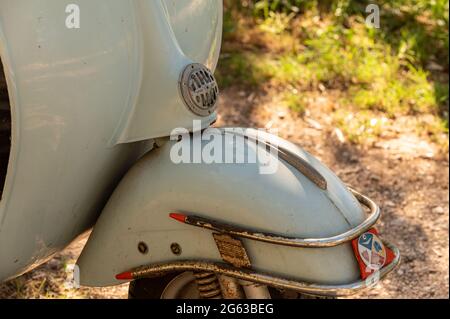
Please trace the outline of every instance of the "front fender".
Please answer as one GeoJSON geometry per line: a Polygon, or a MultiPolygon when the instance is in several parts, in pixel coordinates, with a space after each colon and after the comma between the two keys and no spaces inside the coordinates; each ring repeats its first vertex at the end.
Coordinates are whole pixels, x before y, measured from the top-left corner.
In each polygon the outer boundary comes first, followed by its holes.
{"type": "MultiPolygon", "coordinates": [[[[273,174],[261,174],[260,162],[236,164],[216,163],[176,164],[170,159],[175,141],[169,141],[146,155],[131,169],[121,182],[110,199],[96,225],[91,236],[78,261],[81,285],[103,286],[121,283],[114,278],[116,274],[143,265],[190,260],[218,262],[222,260],[210,230],[180,223],[168,217],[171,212],[184,212],[257,231],[302,238],[316,238],[329,237],[349,231],[365,220],[365,213],[355,198],[335,175],[315,158],[299,147],[267,133],[265,137],[271,145],[281,145],[313,166],[327,180],[327,188],[323,189],[284,160],[275,158],[278,167],[273,174]],[[173,243],[178,243],[182,251],[176,256],[170,248],[173,243]],[[138,250],[139,243],[146,243],[148,251],[143,253],[138,250]]],[[[359,279],[359,270],[350,243],[325,248],[301,248],[278,245],[247,239],[242,239],[255,270],[280,276],[322,284],[343,284],[359,279]]],[[[246,139],[244,145],[233,140],[222,144],[223,155],[230,151],[235,154],[261,151],[261,144],[250,144],[250,139],[246,139]]],[[[194,133],[190,145],[200,144],[204,147],[209,143],[194,133]]],[[[217,135],[224,135],[224,130],[217,130],[217,135]]],[[[248,131],[246,135],[252,135],[255,131],[248,131]]]]}

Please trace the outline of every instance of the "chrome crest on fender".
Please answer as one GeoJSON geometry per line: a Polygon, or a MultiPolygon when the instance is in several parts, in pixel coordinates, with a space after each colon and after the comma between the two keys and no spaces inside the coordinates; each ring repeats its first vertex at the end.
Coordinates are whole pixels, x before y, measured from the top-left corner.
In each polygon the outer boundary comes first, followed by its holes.
{"type": "Polygon", "coordinates": [[[362,260],[366,266],[374,270],[378,270],[382,268],[386,261],[386,251],[384,246],[382,242],[379,237],[372,233],[366,232],[359,237],[358,244],[358,248],[359,254],[362,260]]]}
{"type": "Polygon", "coordinates": [[[187,65],[181,74],[180,79],[180,90],[183,100],[190,111],[199,116],[207,116],[216,111],[219,92],[217,83],[211,71],[206,66],[197,63],[187,65]]]}

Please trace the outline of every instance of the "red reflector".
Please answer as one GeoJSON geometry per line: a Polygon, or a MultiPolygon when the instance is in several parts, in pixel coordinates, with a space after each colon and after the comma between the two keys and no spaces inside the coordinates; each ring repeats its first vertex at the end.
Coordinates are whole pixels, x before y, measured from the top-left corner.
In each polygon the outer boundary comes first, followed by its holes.
{"type": "Polygon", "coordinates": [[[392,250],[385,246],[381,240],[376,229],[371,229],[352,241],[352,246],[359,265],[361,277],[364,280],[372,274],[389,264],[395,259],[395,255],[392,250]]]}
{"type": "Polygon", "coordinates": [[[176,213],[173,213],[169,214],[170,217],[174,219],[183,223],[185,223],[186,217],[187,216],[182,214],[176,213]]]}
{"type": "Polygon", "coordinates": [[[124,272],[115,276],[117,280],[130,280],[134,279],[133,276],[132,272],[124,272]]]}

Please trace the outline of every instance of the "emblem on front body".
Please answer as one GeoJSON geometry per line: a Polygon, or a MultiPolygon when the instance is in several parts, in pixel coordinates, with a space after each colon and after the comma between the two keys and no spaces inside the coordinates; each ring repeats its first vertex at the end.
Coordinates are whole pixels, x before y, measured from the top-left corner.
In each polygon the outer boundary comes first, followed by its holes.
{"type": "Polygon", "coordinates": [[[361,258],[365,265],[373,270],[377,270],[381,269],[384,265],[386,261],[386,251],[382,242],[377,235],[369,232],[366,232],[359,237],[358,242],[358,251],[361,258]]]}
{"type": "Polygon", "coordinates": [[[180,92],[183,100],[188,109],[193,113],[199,116],[204,117],[209,115],[216,111],[219,92],[217,83],[211,71],[206,66],[197,63],[187,65],[181,74],[179,83],[180,87],[180,92]]]}
{"type": "Polygon", "coordinates": [[[378,272],[384,267],[392,262],[395,258],[394,252],[382,242],[376,229],[371,229],[352,240],[352,245],[360,270],[361,278],[365,280],[367,278],[371,275],[378,272]]]}

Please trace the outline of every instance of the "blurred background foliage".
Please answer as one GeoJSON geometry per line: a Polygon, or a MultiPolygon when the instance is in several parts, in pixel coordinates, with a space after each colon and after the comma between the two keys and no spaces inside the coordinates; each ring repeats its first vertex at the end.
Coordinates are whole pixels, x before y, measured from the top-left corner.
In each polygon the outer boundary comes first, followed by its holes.
{"type": "Polygon", "coordinates": [[[336,106],[332,112],[334,123],[355,143],[364,143],[365,139],[382,133],[384,123],[402,116],[418,118],[414,123],[417,133],[428,137],[439,144],[444,151],[448,150],[448,110],[449,106],[448,71],[449,65],[448,50],[448,0],[388,0],[384,1],[320,0],[224,0],[225,9],[224,34],[224,43],[217,74],[221,87],[238,86],[280,95],[284,104],[300,115],[312,106],[308,102],[308,95],[325,92],[336,100],[336,106]],[[366,6],[373,3],[380,7],[380,29],[366,25],[366,6]]]}

